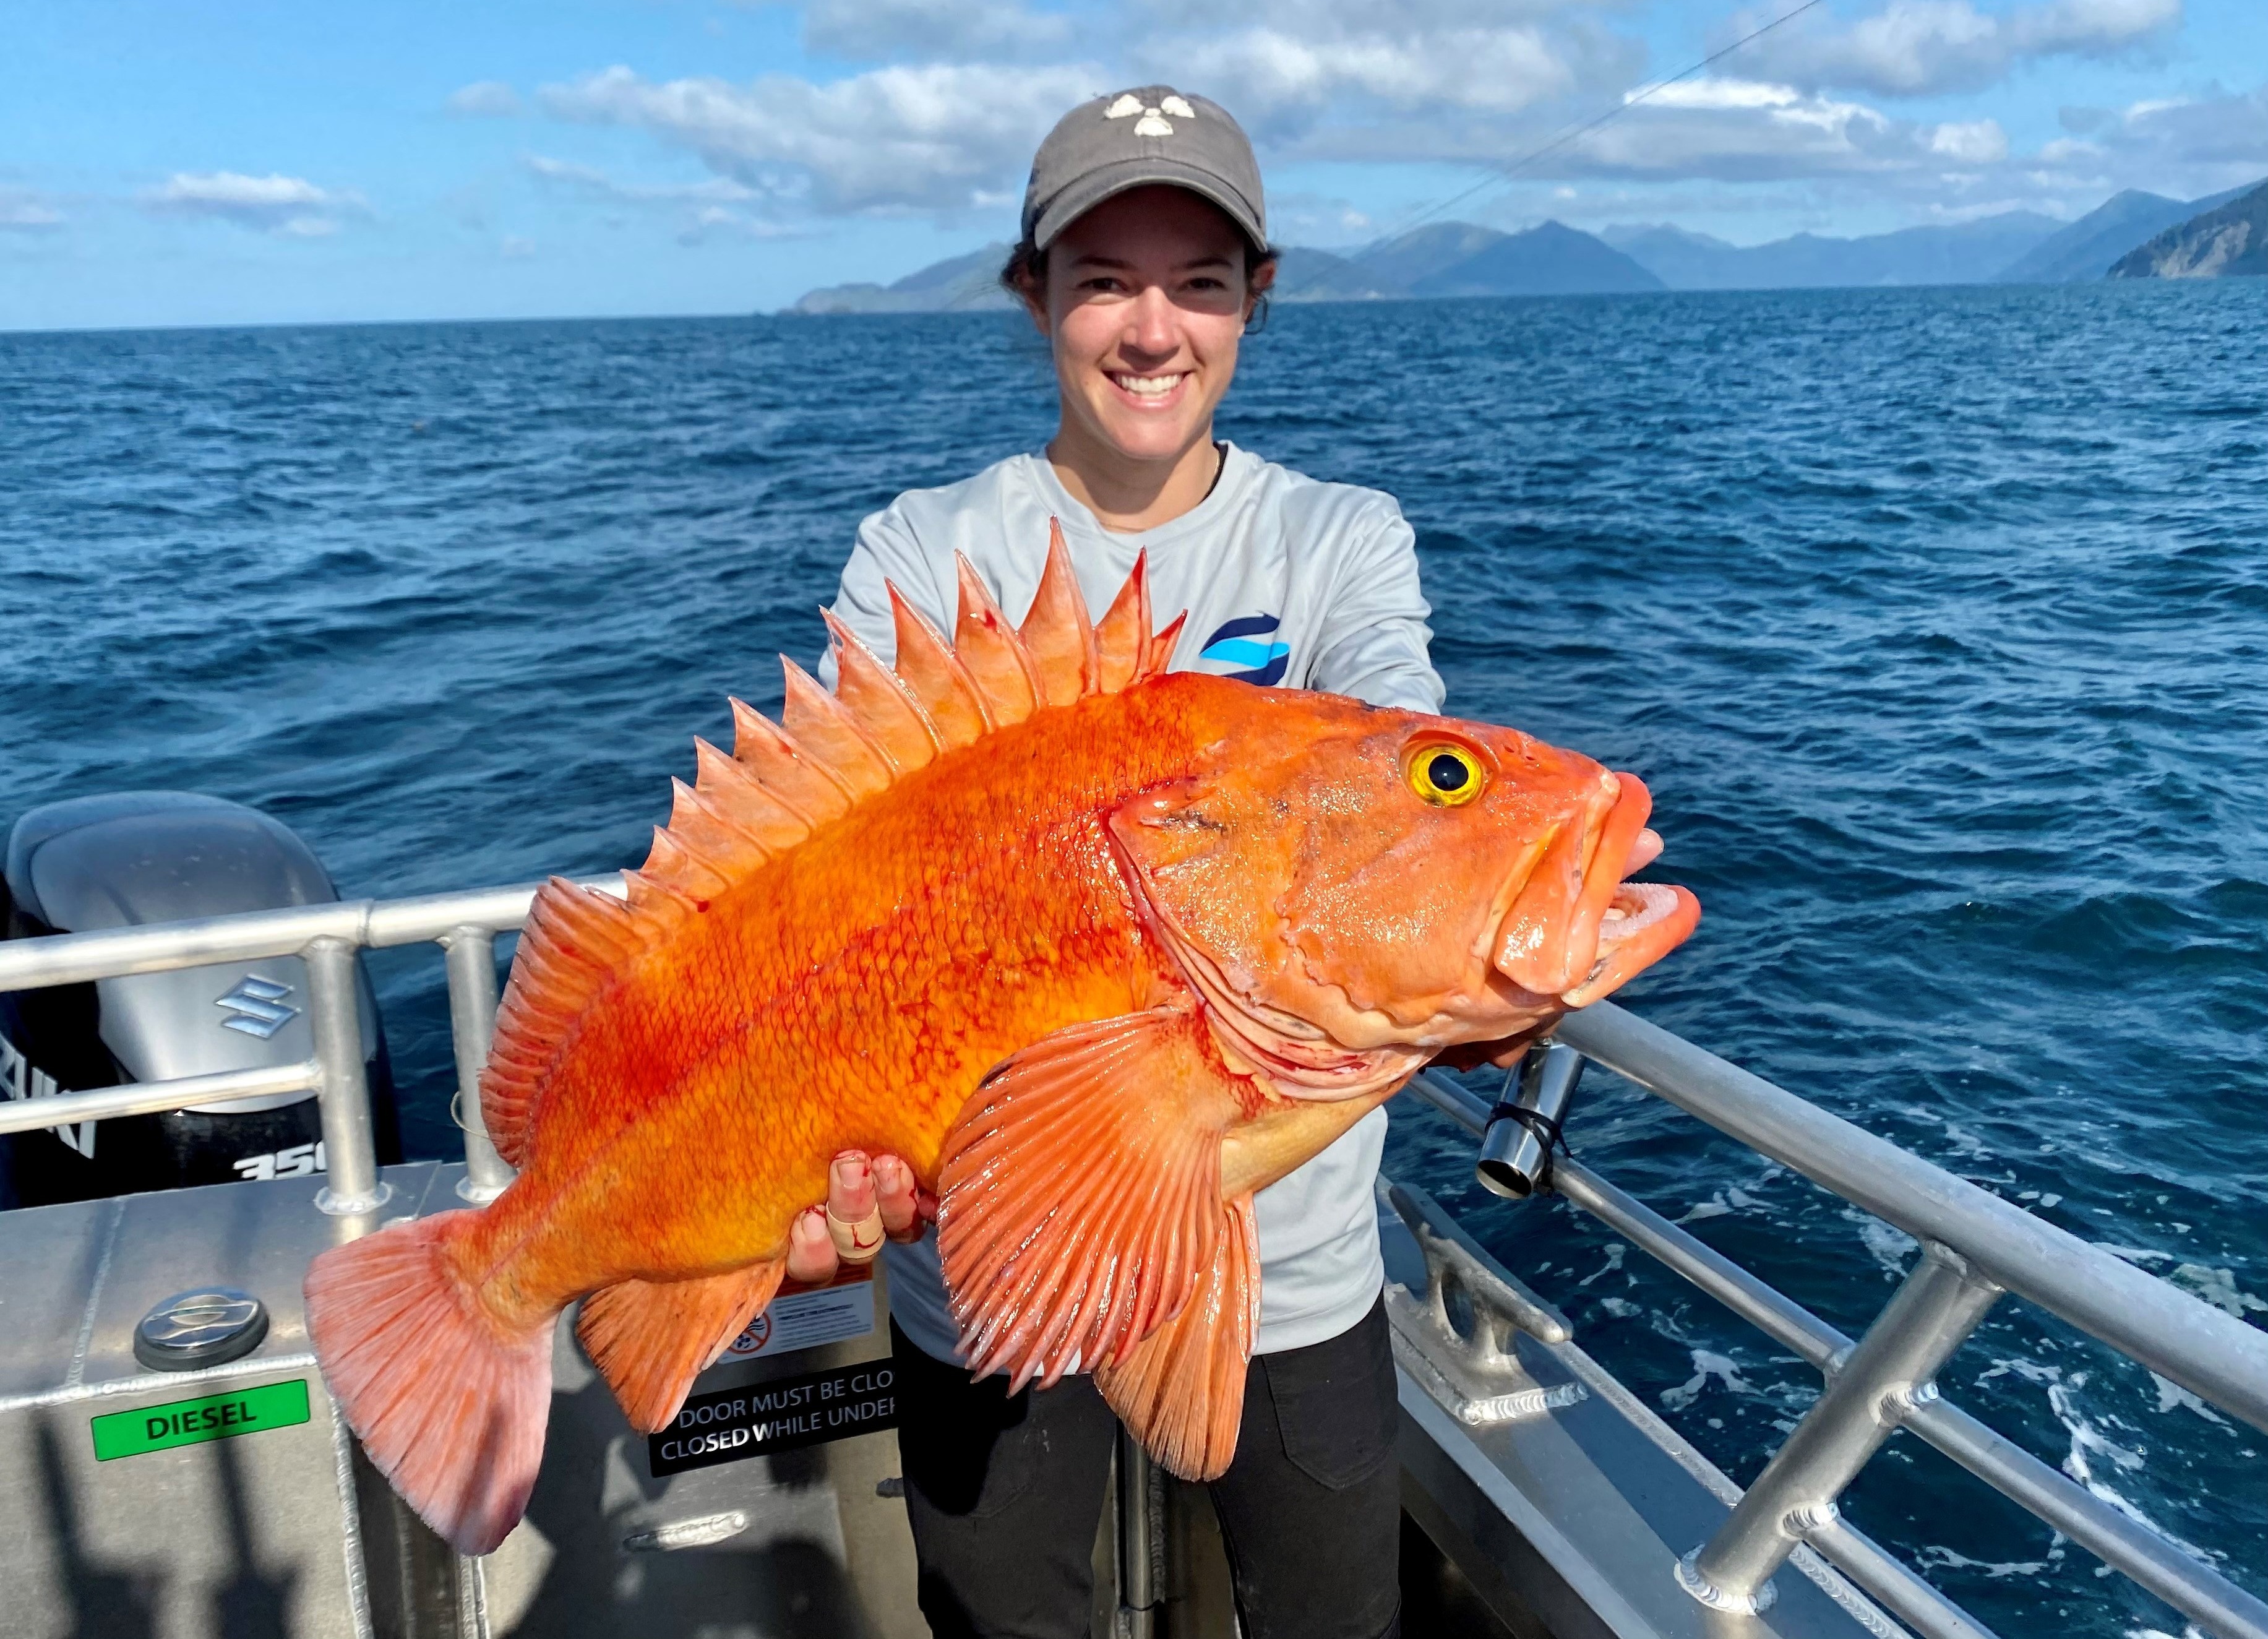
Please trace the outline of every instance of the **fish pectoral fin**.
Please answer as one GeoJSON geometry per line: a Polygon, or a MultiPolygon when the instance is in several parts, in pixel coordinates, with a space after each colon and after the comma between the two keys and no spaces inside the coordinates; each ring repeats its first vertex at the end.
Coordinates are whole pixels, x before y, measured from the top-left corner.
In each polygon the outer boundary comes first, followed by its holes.
{"type": "Polygon", "coordinates": [[[946,1138],[939,1176],[939,1248],[966,1360],[976,1375],[1004,1370],[1017,1387],[1119,1359],[1183,1306],[1212,1259],[1226,1214],[1219,1188],[1222,1134],[1258,1095],[1221,1065],[1202,1021],[1184,1008],[1160,1008],[1059,1030],[1014,1055],[984,1079],[946,1138]]]}
{"type": "Polygon", "coordinates": [[[1211,1480],[1227,1472],[1237,1445],[1248,1366],[1259,1323],[1260,1268],[1253,1200],[1248,1193],[1229,1203],[1211,1260],[1189,1301],[1170,1319],[1138,1344],[1123,1362],[1098,1364],[1093,1377],[1107,1402],[1158,1462],[1185,1480],[1211,1480]]]}
{"type": "Polygon", "coordinates": [[[576,1331],[585,1352],[608,1384],[631,1426],[642,1433],[658,1433],[675,1417],[694,1380],[773,1298],[785,1271],[784,1256],[711,1276],[667,1282],[625,1280],[600,1288],[584,1299],[576,1331]]]}

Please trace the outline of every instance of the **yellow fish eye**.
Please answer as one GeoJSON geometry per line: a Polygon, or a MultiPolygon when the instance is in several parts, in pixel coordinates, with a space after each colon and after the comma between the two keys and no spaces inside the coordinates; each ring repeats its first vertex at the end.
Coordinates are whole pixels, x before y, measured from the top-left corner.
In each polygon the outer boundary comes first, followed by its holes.
{"type": "Polygon", "coordinates": [[[1404,776],[1411,790],[1422,800],[1435,806],[1453,807],[1469,803],[1480,794],[1486,782],[1484,770],[1476,757],[1464,748],[1454,744],[1436,742],[1418,747],[1407,759],[1404,776]]]}

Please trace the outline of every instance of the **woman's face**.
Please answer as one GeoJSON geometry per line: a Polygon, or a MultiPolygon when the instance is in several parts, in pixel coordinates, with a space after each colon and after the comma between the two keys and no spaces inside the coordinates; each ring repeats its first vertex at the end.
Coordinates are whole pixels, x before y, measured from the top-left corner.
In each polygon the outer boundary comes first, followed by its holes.
{"type": "Polygon", "coordinates": [[[1081,432],[1131,461],[1174,461],[1210,433],[1211,418],[1234,373],[1240,336],[1272,267],[1248,282],[1244,237],[1223,212],[1190,191],[1169,186],[1149,186],[1115,196],[1084,215],[1059,235],[1049,251],[1043,303],[1034,302],[1034,318],[1050,338],[1067,432],[1081,432]]]}

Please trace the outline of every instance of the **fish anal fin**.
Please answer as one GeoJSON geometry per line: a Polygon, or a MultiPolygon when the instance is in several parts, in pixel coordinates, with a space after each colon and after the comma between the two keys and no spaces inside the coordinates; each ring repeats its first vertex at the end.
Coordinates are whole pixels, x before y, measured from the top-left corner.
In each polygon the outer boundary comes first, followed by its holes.
{"type": "Polygon", "coordinates": [[[803,754],[798,743],[778,726],[737,698],[731,700],[735,728],[733,758],[756,778],[766,789],[814,828],[846,812],[852,801],[849,792],[830,770],[803,754]]]}
{"type": "Polygon", "coordinates": [[[957,552],[958,607],[954,641],[956,654],[983,696],[995,724],[1004,727],[1026,720],[1041,702],[1041,688],[1030,654],[967,557],[957,552]]]}
{"type": "Polygon", "coordinates": [[[1146,550],[1138,554],[1126,581],[1095,630],[1099,668],[1098,689],[1102,693],[1120,693],[1145,673],[1151,635],[1151,612],[1146,578],[1146,550]]]}
{"type": "Polygon", "coordinates": [[[480,1084],[482,1122],[498,1153],[514,1167],[525,1167],[536,1106],[553,1065],[576,1021],[608,983],[622,962],[646,941],[650,932],[636,913],[616,898],[555,876],[539,889],[526,920],[480,1084]]]}
{"type": "Polygon", "coordinates": [[[1098,1364],[1093,1377],[1105,1399],[1156,1460],[1182,1480],[1211,1480],[1226,1472],[1237,1449],[1248,1360],[1258,1329],[1260,1274],[1256,1218],[1249,1193],[1227,1204],[1212,1256],[1188,1303],[1174,1316],[1135,1346],[1123,1360],[1098,1364]]]}
{"type": "Polygon", "coordinates": [[[1094,631],[1058,520],[1051,519],[1049,552],[1042,577],[1019,633],[1034,662],[1042,685],[1042,705],[1066,705],[1095,690],[1100,669],[1094,631]]]}
{"type": "Polygon", "coordinates": [[[825,764],[856,801],[878,793],[894,782],[893,766],[845,706],[793,661],[782,657],[785,684],[781,725],[804,751],[825,764]]]}
{"type": "Polygon", "coordinates": [[[994,727],[980,691],[949,644],[893,584],[886,583],[893,613],[895,638],[895,671],[900,681],[924,710],[941,749],[954,749],[978,740],[994,727]]]}
{"type": "Polygon", "coordinates": [[[785,1259],[778,1257],[712,1276],[664,1282],[625,1279],[590,1294],[583,1302],[576,1332],[587,1355],[608,1382],[631,1426],[642,1433],[658,1433],[676,1416],[695,1378],[716,1359],[755,1315],[770,1303],[784,1274],[785,1259]]]}
{"type": "Polygon", "coordinates": [[[775,854],[795,845],[811,833],[810,823],[763,786],[753,770],[705,741],[696,740],[696,779],[695,790],[716,813],[775,854]]]}
{"type": "Polygon", "coordinates": [[[1017,1387],[1119,1357],[1182,1307],[1211,1256],[1224,1212],[1219,1190],[1222,1134],[1261,1097],[1250,1082],[1223,1067],[1202,1022],[1191,1012],[1169,1007],[1060,1030],[1014,1055],[988,1076],[963,1109],[942,1148],[939,1248],[966,1360],[975,1372],[1005,1371],[1017,1387]]]}
{"type": "Polygon", "coordinates": [[[836,695],[890,761],[900,776],[927,764],[936,756],[939,738],[920,705],[895,675],[829,610],[821,611],[834,645],[837,672],[836,695]]]}

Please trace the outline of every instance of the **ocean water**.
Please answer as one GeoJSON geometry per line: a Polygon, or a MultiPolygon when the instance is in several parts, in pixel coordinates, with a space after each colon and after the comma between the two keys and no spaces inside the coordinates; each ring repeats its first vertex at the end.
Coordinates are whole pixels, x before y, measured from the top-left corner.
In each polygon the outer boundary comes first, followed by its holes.
{"type": "MultiPolygon", "coordinates": [[[[1307,472],[1394,491],[1416,527],[1452,708],[1580,748],[1648,779],[1669,853],[1654,875],[1693,886],[1707,910],[1698,935],[1623,998],[1644,1014],[2247,1318],[2268,1322],[2268,312],[2254,280],[2187,285],[1736,294],[1292,308],[1249,343],[1225,434],[1307,472]]],[[[1044,356],[1005,318],[968,315],[0,336],[0,823],[51,798],[138,786],[191,787],[258,804],[305,834],[350,895],[410,893],[634,864],[697,735],[725,736],[727,693],[776,703],[775,650],[808,659],[856,520],[903,487],[946,482],[1047,436],[1053,401],[1044,356]]],[[[1469,1143],[1436,1116],[1398,1111],[1388,1165],[1434,1189],[1514,1269],[1570,1311],[1582,1341],[1737,1479],[1749,1480],[1817,1389],[1810,1371],[1564,1206],[1499,1203],[1471,1185],[1469,1143]]],[[[2112,1501],[2268,1595],[2268,1468],[2260,1436],[2011,1300],[1943,1375],[1946,1393],[2112,1501]]],[[[1913,1259],[1910,1242],[1595,1069],[1568,1126],[1583,1159],[1855,1334],[1913,1259]]],[[[2179,1618],[1903,1435],[1863,1475],[1845,1510],[2006,1634],[2179,1635],[2179,1618]]],[[[453,1149],[439,963],[393,952],[373,960],[416,1150],[453,1149]]]]}

